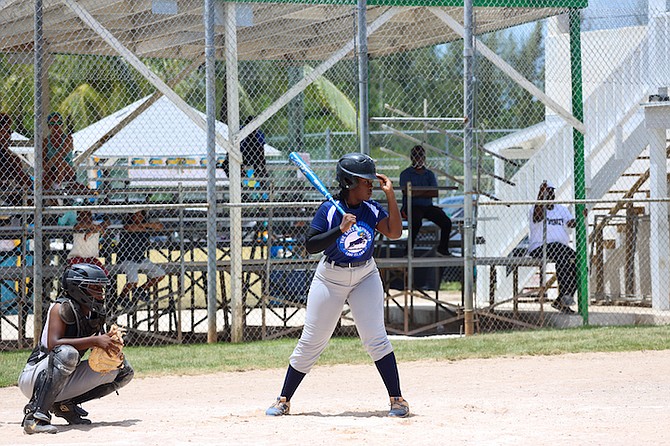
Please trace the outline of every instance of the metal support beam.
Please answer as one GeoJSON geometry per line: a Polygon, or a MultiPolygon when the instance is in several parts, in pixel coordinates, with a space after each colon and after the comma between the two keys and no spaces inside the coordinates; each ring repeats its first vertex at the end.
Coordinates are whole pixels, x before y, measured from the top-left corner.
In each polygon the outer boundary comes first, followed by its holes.
{"type": "MultiPolygon", "coordinates": [[[[43,173],[43,144],[44,100],[43,78],[44,62],[43,5],[42,0],[35,0],[34,31],[34,77],[35,87],[34,110],[34,125],[35,129],[34,142],[34,192],[35,202],[34,225],[34,257],[33,302],[34,324],[33,347],[39,343],[43,326],[43,269],[43,173]]],[[[25,287],[25,282],[20,285],[25,287]]]]}
{"type": "MultiPolygon", "coordinates": [[[[588,250],[586,230],[585,205],[579,204],[575,205],[576,226],[576,261],[578,288],[578,309],[584,324],[588,324],[588,250]]],[[[582,82],[580,9],[573,9],[569,11],[570,31],[570,58],[572,93],[572,112],[579,121],[583,121],[583,103],[582,82]]],[[[582,200],[586,198],[584,142],[584,134],[574,127],[573,132],[574,174],[574,196],[576,200],[582,200]]]]}
{"type": "Polygon", "coordinates": [[[206,139],[207,151],[207,200],[208,204],[207,221],[207,299],[208,343],[214,343],[218,341],[216,318],[217,307],[217,275],[216,266],[217,256],[216,217],[217,213],[216,200],[216,144],[215,140],[216,130],[216,93],[215,74],[216,66],[215,51],[214,0],[205,0],[204,16],[205,32],[205,60],[207,133],[206,139]]]}
{"type": "Polygon", "coordinates": [[[463,59],[464,67],[464,115],[466,119],[464,131],[464,152],[463,156],[464,172],[464,199],[463,246],[464,268],[464,331],[466,336],[474,335],[474,260],[473,256],[474,230],[474,215],[472,202],[475,195],[473,190],[472,165],[474,109],[475,96],[474,91],[474,51],[473,0],[464,0],[464,23],[465,27],[463,35],[464,39],[463,59]]]}
{"type": "Polygon", "coordinates": [[[359,93],[359,138],[360,152],[369,155],[370,151],[369,142],[369,95],[368,84],[369,80],[368,65],[367,15],[367,0],[358,0],[357,10],[358,22],[358,71],[359,93]]]}
{"type": "MultiPolygon", "coordinates": [[[[227,101],[228,109],[228,127],[234,149],[239,153],[240,138],[237,136],[239,132],[239,91],[237,45],[236,10],[236,4],[228,1],[225,5],[225,46],[227,101]]],[[[236,343],[243,341],[244,314],[242,290],[242,208],[233,205],[230,209],[230,228],[231,240],[230,245],[231,267],[230,271],[231,279],[231,342],[236,343]]],[[[241,161],[231,159],[229,165],[230,192],[229,197],[230,203],[241,203],[241,161]]]]}

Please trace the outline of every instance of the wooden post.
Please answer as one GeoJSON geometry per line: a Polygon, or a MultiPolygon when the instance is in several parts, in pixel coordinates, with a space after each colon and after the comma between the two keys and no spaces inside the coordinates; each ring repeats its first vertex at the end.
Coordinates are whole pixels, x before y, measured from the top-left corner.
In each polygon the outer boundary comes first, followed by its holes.
{"type": "Polygon", "coordinates": [[[491,265],[490,267],[489,278],[490,282],[489,287],[489,305],[492,306],[495,304],[495,290],[497,286],[497,268],[495,265],[491,265]]]}
{"type": "Polygon", "coordinates": [[[635,277],[635,256],[636,234],[635,228],[637,216],[632,202],[626,206],[625,240],[625,258],[624,262],[625,268],[625,295],[628,297],[635,295],[636,282],[635,277]]]}
{"type": "Polygon", "coordinates": [[[604,254],[603,233],[604,225],[596,225],[597,231],[595,234],[594,249],[593,269],[595,273],[595,288],[594,292],[596,300],[604,299],[604,254]]]}

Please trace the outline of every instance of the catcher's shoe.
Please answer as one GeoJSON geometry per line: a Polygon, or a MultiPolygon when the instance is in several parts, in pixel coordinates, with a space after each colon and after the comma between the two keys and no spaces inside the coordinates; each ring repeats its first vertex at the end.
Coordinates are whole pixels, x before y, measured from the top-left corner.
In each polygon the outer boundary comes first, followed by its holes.
{"type": "Polygon", "coordinates": [[[52,409],[53,415],[63,418],[71,425],[86,425],[91,424],[91,420],[84,418],[89,413],[79,406],[72,403],[62,402],[60,403],[56,403],[52,409]]]}
{"type": "Polygon", "coordinates": [[[274,404],[267,409],[265,413],[269,416],[275,416],[288,415],[290,411],[290,401],[286,401],[286,397],[278,397],[274,404]]]}
{"type": "Polygon", "coordinates": [[[23,429],[26,434],[46,433],[54,434],[58,432],[58,430],[55,426],[51,425],[49,421],[44,420],[35,418],[33,413],[26,414],[22,423],[23,429]]]}
{"type": "Polygon", "coordinates": [[[390,404],[391,408],[388,414],[389,417],[398,417],[403,418],[409,416],[410,411],[408,403],[403,397],[390,397],[390,404]]]}

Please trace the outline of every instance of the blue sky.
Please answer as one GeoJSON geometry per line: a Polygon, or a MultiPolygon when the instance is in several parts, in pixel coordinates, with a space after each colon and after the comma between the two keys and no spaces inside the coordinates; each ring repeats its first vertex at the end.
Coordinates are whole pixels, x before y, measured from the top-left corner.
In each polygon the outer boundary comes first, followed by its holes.
{"type": "Polygon", "coordinates": [[[582,30],[587,31],[601,29],[606,29],[644,25],[647,23],[647,18],[648,2],[645,0],[589,0],[589,6],[583,13],[583,17],[582,30]]]}
{"type": "MultiPolygon", "coordinates": [[[[647,24],[648,0],[589,0],[589,7],[582,12],[582,31],[591,31],[601,29],[608,29],[643,25],[647,24]]],[[[531,33],[534,27],[534,23],[529,23],[509,29],[509,32],[515,36],[521,42],[524,37],[531,33]]]]}

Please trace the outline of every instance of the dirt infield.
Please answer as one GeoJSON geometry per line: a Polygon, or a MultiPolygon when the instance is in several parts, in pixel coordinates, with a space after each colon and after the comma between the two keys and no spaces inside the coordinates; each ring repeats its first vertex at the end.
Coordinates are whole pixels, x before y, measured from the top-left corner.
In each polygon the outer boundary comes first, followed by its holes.
{"type": "Polygon", "coordinates": [[[55,435],[24,435],[20,426],[22,408],[26,401],[16,387],[0,389],[0,444],[101,445],[297,444],[310,446],[323,444],[410,445],[465,444],[482,445],[599,445],[670,444],[670,350],[608,354],[580,354],[556,356],[469,360],[454,362],[413,362],[400,364],[401,382],[413,413],[407,420],[385,418],[385,391],[374,366],[317,366],[305,380],[293,399],[292,416],[277,418],[266,417],[263,412],[281,388],[284,370],[273,370],[194,376],[176,376],[136,379],[119,394],[85,404],[94,422],[91,426],[70,427],[55,419],[61,431],[55,435]]]}

